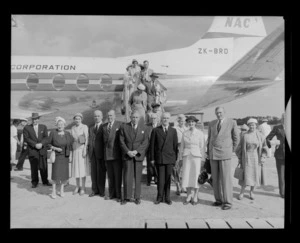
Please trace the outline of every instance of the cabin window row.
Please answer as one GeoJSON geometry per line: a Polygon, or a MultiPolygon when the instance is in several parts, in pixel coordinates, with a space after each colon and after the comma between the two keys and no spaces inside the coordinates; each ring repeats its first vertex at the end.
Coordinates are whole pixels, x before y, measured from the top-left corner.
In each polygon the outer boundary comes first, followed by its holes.
{"type": "MultiPolygon", "coordinates": [[[[58,73],[54,75],[52,79],[52,83],[53,87],[57,90],[62,90],[66,84],[65,80],[66,80],[63,74],[58,73]]],[[[38,87],[39,83],[39,78],[38,74],[34,73],[30,73],[32,74],[29,74],[26,80],[26,84],[29,90],[34,90],[38,87]]],[[[90,79],[89,79],[88,75],[84,74],[79,74],[77,78],[76,79],[76,84],[79,90],[85,90],[88,88],[90,79]]],[[[99,81],[99,85],[108,84],[112,84],[112,80],[111,76],[107,74],[103,74],[100,79],[99,81]]]]}

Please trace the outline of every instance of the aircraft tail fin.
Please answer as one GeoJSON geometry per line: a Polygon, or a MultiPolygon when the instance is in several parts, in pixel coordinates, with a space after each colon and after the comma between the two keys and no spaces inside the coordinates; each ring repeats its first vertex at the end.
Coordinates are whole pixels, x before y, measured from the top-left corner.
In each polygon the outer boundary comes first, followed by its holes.
{"type": "Polygon", "coordinates": [[[241,16],[236,17],[232,16],[228,17],[215,17],[213,21],[211,26],[207,32],[201,39],[221,38],[238,37],[264,37],[267,35],[263,21],[262,17],[239,17],[241,16]]]}

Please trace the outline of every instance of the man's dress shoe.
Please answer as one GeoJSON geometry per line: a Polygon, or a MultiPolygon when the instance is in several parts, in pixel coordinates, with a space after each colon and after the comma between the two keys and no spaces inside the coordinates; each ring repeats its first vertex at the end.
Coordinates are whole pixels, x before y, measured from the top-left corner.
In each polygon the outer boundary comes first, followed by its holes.
{"type": "Polygon", "coordinates": [[[213,206],[221,206],[223,204],[220,202],[215,201],[212,205],[213,206]]]}
{"type": "Polygon", "coordinates": [[[48,182],[43,184],[45,186],[52,186],[52,184],[48,182]]]}
{"type": "Polygon", "coordinates": [[[171,205],[172,203],[172,201],[170,200],[165,200],[166,204],[171,205]]]}
{"type": "Polygon", "coordinates": [[[36,188],[37,186],[38,185],[34,184],[33,183],[32,188],[36,188]]]}
{"type": "Polygon", "coordinates": [[[227,205],[223,205],[222,208],[223,210],[227,210],[231,209],[231,206],[227,205]]]}
{"type": "Polygon", "coordinates": [[[89,197],[93,197],[100,194],[96,193],[92,192],[93,193],[89,194],[89,197]]]}
{"type": "Polygon", "coordinates": [[[153,203],[155,204],[159,204],[163,201],[161,200],[157,200],[153,203]]]}
{"type": "Polygon", "coordinates": [[[141,205],[141,200],[140,199],[136,199],[135,202],[135,204],[139,205],[140,203],[141,205]]]}

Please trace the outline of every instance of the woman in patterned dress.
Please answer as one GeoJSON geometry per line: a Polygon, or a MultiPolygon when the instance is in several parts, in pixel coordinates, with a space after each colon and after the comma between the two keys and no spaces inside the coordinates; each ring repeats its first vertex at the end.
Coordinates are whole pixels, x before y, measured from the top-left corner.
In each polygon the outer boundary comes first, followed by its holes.
{"type": "Polygon", "coordinates": [[[238,197],[239,201],[244,197],[244,193],[246,186],[250,186],[250,199],[254,201],[254,190],[255,186],[260,186],[260,174],[259,165],[264,163],[265,159],[267,155],[267,147],[265,139],[263,135],[256,129],[257,123],[257,119],[250,118],[247,123],[249,130],[242,135],[240,142],[236,150],[236,154],[238,158],[239,163],[244,172],[244,180],[239,180],[239,184],[241,187],[241,191],[238,197]]]}
{"type": "Polygon", "coordinates": [[[72,176],[76,178],[76,187],[73,193],[74,195],[78,193],[78,191],[80,195],[84,195],[85,191],[85,184],[86,178],[90,173],[89,164],[87,160],[87,156],[88,136],[88,129],[87,125],[83,124],[82,125],[82,121],[83,117],[81,113],[77,113],[74,117],[75,124],[71,129],[71,134],[74,138],[73,147],[72,173],[72,176]],[[82,186],[80,188],[80,181],[81,179],[81,184],[82,186]]]}
{"type": "Polygon", "coordinates": [[[51,150],[55,151],[55,161],[52,165],[52,176],[51,178],[53,182],[52,187],[53,185],[52,195],[51,193],[51,198],[56,199],[56,184],[61,184],[60,189],[60,196],[64,198],[64,185],[68,182],[69,176],[69,164],[72,160],[72,150],[73,138],[70,133],[64,130],[66,123],[65,119],[61,117],[56,117],[56,123],[57,129],[50,133],[49,140],[49,146],[51,150]]]}

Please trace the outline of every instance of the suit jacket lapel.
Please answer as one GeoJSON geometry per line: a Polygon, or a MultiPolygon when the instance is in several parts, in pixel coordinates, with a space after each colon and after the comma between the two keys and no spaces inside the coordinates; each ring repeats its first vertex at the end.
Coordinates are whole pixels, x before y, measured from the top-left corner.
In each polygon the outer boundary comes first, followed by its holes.
{"type": "MultiPolygon", "coordinates": [[[[108,135],[109,140],[112,136],[112,133],[116,132],[115,131],[116,123],[115,120],[112,126],[109,134],[108,135]]],[[[107,126],[106,132],[108,133],[108,129],[109,123],[107,126]]]]}
{"type": "MultiPolygon", "coordinates": [[[[221,122],[221,127],[219,132],[218,135],[221,135],[222,134],[225,129],[226,131],[226,126],[228,125],[227,120],[225,117],[222,123],[221,122]]],[[[216,128],[217,129],[218,120],[217,119],[216,128]]]]}
{"type": "Polygon", "coordinates": [[[131,139],[131,141],[133,141],[135,137],[134,130],[130,121],[129,123],[127,123],[128,132],[131,139]]]}
{"type": "Polygon", "coordinates": [[[163,129],[162,125],[158,127],[159,129],[159,133],[165,141],[166,138],[166,135],[163,129]]]}
{"type": "MultiPolygon", "coordinates": [[[[165,138],[163,146],[164,146],[165,142],[170,138],[172,132],[171,131],[170,126],[169,126],[167,131],[167,135],[165,135],[165,138]]],[[[164,132],[163,132],[164,134],[166,133],[164,132]]]]}

